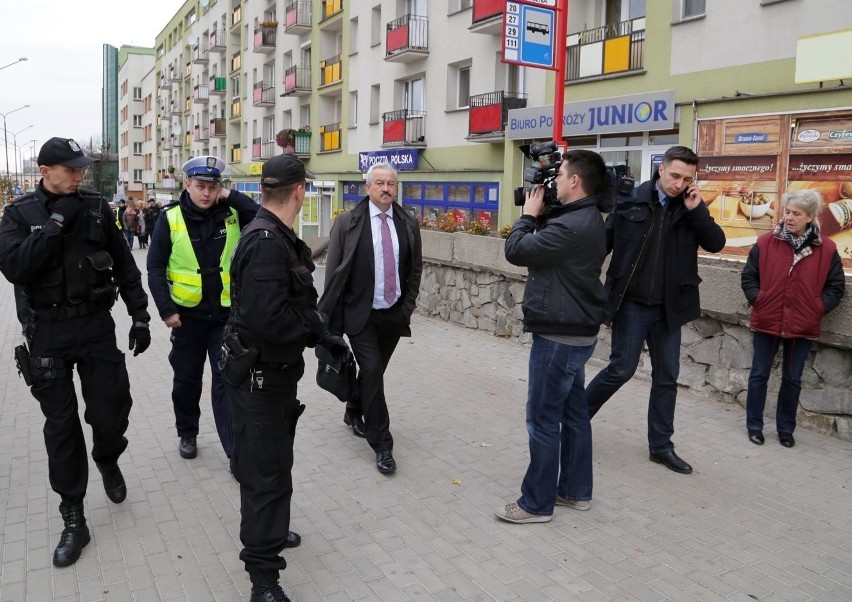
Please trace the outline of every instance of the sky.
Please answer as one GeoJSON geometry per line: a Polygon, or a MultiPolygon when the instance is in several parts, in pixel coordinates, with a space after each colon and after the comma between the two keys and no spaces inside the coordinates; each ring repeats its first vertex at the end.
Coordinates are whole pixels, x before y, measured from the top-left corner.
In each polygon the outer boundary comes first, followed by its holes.
{"type": "MultiPolygon", "coordinates": [[[[0,42],[0,113],[5,113],[10,172],[14,170],[13,144],[16,139],[22,157],[29,158],[32,154],[34,138],[36,155],[42,143],[54,136],[73,138],[82,145],[88,144],[90,137],[101,138],[102,44],[153,47],[157,36],[183,4],[185,0],[146,0],[132,3],[121,0],[33,0],[25,1],[1,0],[0,17],[4,26],[0,42]],[[28,60],[2,68],[22,57],[28,60]],[[30,107],[15,111],[26,104],[30,107]]],[[[0,150],[0,170],[5,171],[5,148],[0,150]]]]}

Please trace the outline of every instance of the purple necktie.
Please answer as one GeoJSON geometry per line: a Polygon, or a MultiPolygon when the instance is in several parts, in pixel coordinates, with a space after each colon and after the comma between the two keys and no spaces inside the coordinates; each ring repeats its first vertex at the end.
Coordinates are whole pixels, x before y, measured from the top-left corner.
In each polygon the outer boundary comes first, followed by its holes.
{"type": "Polygon", "coordinates": [[[396,276],[396,268],[390,229],[387,221],[388,217],[387,213],[382,212],[378,214],[382,221],[381,228],[382,250],[384,273],[384,297],[385,301],[391,304],[395,301],[396,293],[396,288],[395,284],[396,276]]]}

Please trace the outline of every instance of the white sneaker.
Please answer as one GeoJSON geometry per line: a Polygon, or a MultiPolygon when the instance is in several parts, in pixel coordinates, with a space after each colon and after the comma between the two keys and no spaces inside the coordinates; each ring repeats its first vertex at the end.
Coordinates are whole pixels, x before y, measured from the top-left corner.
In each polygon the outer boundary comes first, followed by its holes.
{"type": "Polygon", "coordinates": [[[561,506],[580,511],[588,511],[591,506],[590,501],[570,499],[557,495],[555,503],[556,506],[561,506]]]}
{"type": "Polygon", "coordinates": [[[521,508],[516,502],[511,502],[495,510],[495,516],[500,519],[508,522],[521,524],[530,523],[541,523],[548,522],[552,519],[552,515],[539,515],[530,513],[521,508]]]}

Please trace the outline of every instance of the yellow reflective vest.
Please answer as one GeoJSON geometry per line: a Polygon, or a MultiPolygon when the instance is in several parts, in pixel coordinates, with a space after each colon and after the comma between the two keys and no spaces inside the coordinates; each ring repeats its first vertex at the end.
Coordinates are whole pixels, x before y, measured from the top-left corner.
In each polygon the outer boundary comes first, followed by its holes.
{"type": "MultiPolygon", "coordinates": [[[[178,206],[166,211],[170,232],[172,248],[167,268],[167,279],[170,285],[172,299],[176,304],[186,307],[196,307],[202,299],[202,277],[199,264],[190,239],[183,213],[178,206]]],[[[238,216],[235,209],[230,208],[230,215],[225,219],[226,235],[225,245],[220,258],[220,273],[222,281],[222,291],[220,301],[221,307],[230,307],[230,273],[231,257],[239,239],[240,232],[238,216]]]]}

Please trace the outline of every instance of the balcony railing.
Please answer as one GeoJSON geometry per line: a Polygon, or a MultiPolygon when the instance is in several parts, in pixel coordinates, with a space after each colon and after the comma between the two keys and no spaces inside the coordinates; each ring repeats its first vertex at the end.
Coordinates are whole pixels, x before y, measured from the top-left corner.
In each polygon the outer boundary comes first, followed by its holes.
{"type": "Polygon", "coordinates": [[[499,15],[502,16],[506,4],[505,0],[473,0],[472,15],[472,24],[477,24],[485,20],[491,19],[499,15]]]}
{"type": "Polygon", "coordinates": [[[230,110],[230,119],[239,118],[241,115],[241,102],[239,98],[232,99],[230,110]]]}
{"type": "Polygon", "coordinates": [[[342,77],[342,55],[339,54],[335,56],[319,62],[320,72],[321,77],[320,86],[328,85],[340,82],[342,77]]]}
{"type": "Polygon", "coordinates": [[[397,62],[408,62],[422,59],[428,56],[428,17],[413,15],[406,15],[387,24],[386,47],[386,61],[397,62]]]}
{"type": "Polygon", "coordinates": [[[209,120],[209,136],[218,138],[225,137],[226,133],[226,122],[225,118],[214,118],[209,120]]]}
{"type": "Polygon", "coordinates": [[[227,85],[227,78],[218,76],[212,76],[209,78],[208,89],[210,94],[224,95],[226,93],[227,85]]]}
{"type": "Polygon", "coordinates": [[[336,123],[320,126],[320,152],[326,152],[341,151],[341,123],[336,123]]]}
{"type": "Polygon", "coordinates": [[[283,27],[284,34],[300,34],[309,32],[312,25],[311,0],[294,0],[285,7],[285,15],[283,27]]]}
{"type": "Polygon", "coordinates": [[[192,62],[198,64],[207,64],[209,61],[207,44],[207,40],[202,39],[200,43],[193,47],[193,57],[192,62]]]}
{"type": "Polygon", "coordinates": [[[256,82],[253,87],[253,106],[267,106],[275,104],[275,96],[274,83],[270,81],[263,81],[261,82],[256,82]]]}
{"type": "Polygon", "coordinates": [[[220,52],[226,48],[226,40],[224,30],[220,29],[209,32],[209,51],[220,52]]]}
{"type": "Polygon", "coordinates": [[[253,52],[269,52],[274,51],[276,43],[277,26],[272,26],[260,25],[255,27],[254,34],[253,52]]]}
{"type": "Polygon", "coordinates": [[[322,5],[322,20],[330,18],[343,11],[342,0],[323,0],[322,5]]]}
{"type": "Polygon", "coordinates": [[[645,17],[611,24],[569,35],[567,42],[566,81],[634,71],[642,71],[644,65],[645,17]]]}
{"type": "Polygon", "coordinates": [[[199,84],[194,87],[193,98],[193,102],[200,103],[209,102],[209,90],[207,85],[199,84]]]}
{"type": "Polygon", "coordinates": [[[271,158],[275,151],[275,139],[263,141],[262,138],[254,138],[252,142],[252,160],[265,160],[271,158]]]}
{"type": "Polygon", "coordinates": [[[231,72],[239,70],[241,67],[241,56],[240,52],[235,52],[237,53],[232,54],[230,62],[230,68],[231,72]]]}
{"type": "Polygon", "coordinates": [[[241,149],[240,144],[231,145],[229,156],[231,163],[237,163],[241,162],[241,149]]]}
{"type": "Polygon", "coordinates": [[[294,95],[299,96],[311,93],[311,73],[309,67],[299,67],[295,65],[286,69],[284,73],[283,91],[282,96],[294,95]]]}
{"type": "Polygon", "coordinates": [[[169,70],[169,79],[174,82],[180,82],[182,79],[182,74],[180,70],[181,69],[171,68],[169,70]]]}
{"type": "Polygon", "coordinates": [[[294,135],[295,137],[294,153],[298,156],[303,157],[310,157],[311,151],[310,152],[311,131],[296,131],[294,135]]]}
{"type": "Polygon", "coordinates": [[[383,114],[383,146],[393,146],[412,145],[425,146],[425,112],[405,109],[388,112],[383,114]]]}
{"type": "Polygon", "coordinates": [[[471,96],[469,103],[469,136],[478,136],[490,134],[502,134],[508,118],[508,110],[526,107],[526,95],[508,93],[504,91],[497,91],[489,93],[471,96]]]}
{"type": "Polygon", "coordinates": [[[159,88],[163,89],[167,89],[171,88],[172,84],[172,83],[165,75],[161,75],[159,79],[159,88]]]}
{"type": "Polygon", "coordinates": [[[194,141],[207,141],[209,138],[209,133],[208,128],[204,127],[204,128],[197,126],[194,129],[194,141]]]}

